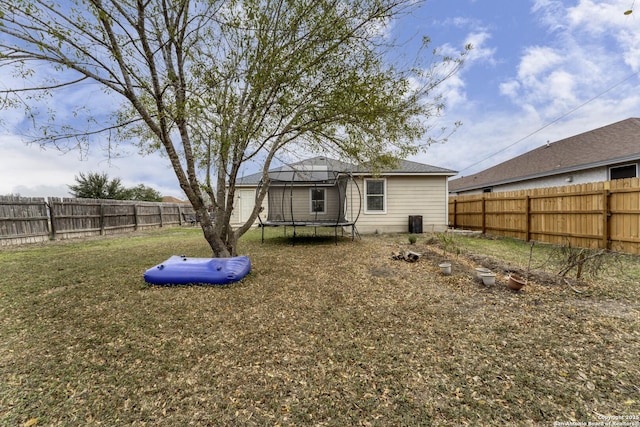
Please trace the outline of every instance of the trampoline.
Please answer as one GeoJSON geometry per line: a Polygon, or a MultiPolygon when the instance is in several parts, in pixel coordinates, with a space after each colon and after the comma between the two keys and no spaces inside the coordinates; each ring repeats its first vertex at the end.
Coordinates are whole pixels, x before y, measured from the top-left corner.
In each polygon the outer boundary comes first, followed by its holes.
{"type": "MultiPolygon", "coordinates": [[[[262,231],[262,239],[264,243],[264,227],[286,227],[292,227],[295,243],[296,227],[334,227],[334,237],[337,245],[339,228],[344,236],[344,229],[350,229],[352,240],[359,235],[355,224],[361,212],[361,191],[351,172],[340,168],[341,162],[333,162],[321,156],[307,161],[281,167],[269,173],[268,207],[266,220],[258,216],[262,231]]],[[[256,191],[259,192],[263,184],[261,181],[256,191]]]]}

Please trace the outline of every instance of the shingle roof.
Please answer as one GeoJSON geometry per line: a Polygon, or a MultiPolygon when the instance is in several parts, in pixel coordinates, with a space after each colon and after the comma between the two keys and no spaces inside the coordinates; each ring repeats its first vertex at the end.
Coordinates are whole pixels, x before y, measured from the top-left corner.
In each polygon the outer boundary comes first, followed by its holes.
{"type": "MultiPolygon", "coordinates": [[[[269,173],[272,179],[286,180],[290,180],[294,174],[299,177],[301,176],[311,181],[330,179],[330,177],[325,176],[327,171],[343,173],[351,173],[355,175],[364,175],[372,173],[365,168],[322,156],[318,156],[288,165],[286,165],[271,169],[269,173]],[[302,170],[302,174],[298,173],[302,170]]],[[[425,164],[405,160],[401,160],[397,168],[393,169],[384,169],[380,171],[380,175],[400,175],[423,174],[454,176],[456,171],[425,164]]],[[[258,185],[262,177],[262,173],[255,173],[238,179],[237,186],[249,186],[258,185]]]]}
{"type": "MultiPolygon", "coordinates": [[[[397,174],[403,175],[416,174],[425,174],[444,175],[453,176],[458,172],[456,171],[426,164],[404,160],[400,160],[398,167],[394,169],[387,169],[380,172],[382,175],[397,174]]],[[[370,172],[361,167],[359,173],[363,174],[370,173],[370,172]]]]}
{"type": "Polygon", "coordinates": [[[553,175],[640,159],[640,118],[630,118],[597,129],[573,136],[538,148],[480,172],[476,174],[451,180],[449,184],[449,192],[466,191],[553,175]]]}

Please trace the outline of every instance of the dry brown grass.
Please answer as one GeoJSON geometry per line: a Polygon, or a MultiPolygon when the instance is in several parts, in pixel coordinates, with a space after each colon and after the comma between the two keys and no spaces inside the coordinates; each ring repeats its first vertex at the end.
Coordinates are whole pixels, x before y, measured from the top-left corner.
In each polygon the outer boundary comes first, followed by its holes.
{"type": "Polygon", "coordinates": [[[1,250],[0,355],[0,423],[4,425],[234,425],[552,425],[557,421],[598,422],[605,416],[640,416],[640,322],[638,293],[621,280],[599,280],[574,288],[530,282],[521,293],[506,289],[502,275],[491,289],[473,281],[473,263],[465,254],[454,259],[454,275],[442,277],[437,266],[442,251],[421,237],[413,249],[425,254],[417,264],[391,260],[392,252],[409,245],[405,236],[366,236],[360,241],[342,240],[334,246],[332,238],[300,239],[295,246],[276,236],[262,245],[255,234],[241,241],[241,252],[250,255],[254,270],[244,281],[227,287],[156,287],[143,284],[142,271],[173,254],[207,256],[208,251],[198,231],[181,229],[135,237],[1,250]]]}

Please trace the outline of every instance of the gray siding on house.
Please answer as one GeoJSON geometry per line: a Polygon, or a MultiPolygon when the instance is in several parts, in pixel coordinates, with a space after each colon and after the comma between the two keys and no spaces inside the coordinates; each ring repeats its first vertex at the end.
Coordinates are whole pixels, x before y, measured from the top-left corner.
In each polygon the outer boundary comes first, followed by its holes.
{"type": "Polygon", "coordinates": [[[340,206],[339,192],[337,186],[311,186],[293,187],[271,186],[269,190],[269,203],[270,207],[268,221],[288,221],[305,222],[318,221],[322,222],[327,221],[331,221],[336,222],[340,206]],[[311,188],[325,188],[325,202],[326,204],[324,213],[316,213],[311,211],[311,188]]]}
{"type": "MultiPolygon", "coordinates": [[[[364,205],[356,226],[361,233],[386,232],[408,232],[408,216],[419,215],[423,217],[423,232],[429,232],[433,231],[438,232],[447,229],[448,216],[446,207],[448,198],[447,193],[447,176],[387,176],[386,181],[386,213],[365,213],[364,205]]],[[[358,178],[358,184],[362,192],[363,204],[365,195],[364,178],[358,178]]]]}

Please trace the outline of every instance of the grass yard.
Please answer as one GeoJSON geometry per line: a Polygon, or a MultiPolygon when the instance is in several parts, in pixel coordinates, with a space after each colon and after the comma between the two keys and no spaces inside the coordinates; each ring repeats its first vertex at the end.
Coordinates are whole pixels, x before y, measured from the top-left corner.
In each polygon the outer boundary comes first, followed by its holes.
{"type": "MultiPolygon", "coordinates": [[[[603,268],[602,275],[578,284],[529,283],[521,292],[507,290],[502,269],[496,285],[488,288],[475,281],[472,274],[480,259],[497,266],[527,267],[530,246],[515,241],[454,238],[453,276],[441,276],[437,263],[443,256],[437,240],[422,236],[410,247],[406,235],[366,236],[361,240],[342,239],[334,246],[333,237],[299,240],[294,247],[281,237],[281,230],[266,230],[271,237],[262,245],[258,231],[242,238],[239,252],[250,255],[254,270],[245,280],[230,286],[157,287],[144,284],[142,272],[172,255],[210,256],[199,229],[182,228],[131,236],[76,242],[71,241],[0,250],[0,426],[90,425],[177,426],[367,425],[378,426],[452,425],[553,425],[557,423],[640,422],[640,271],[637,257],[623,257],[603,268]],[[416,263],[392,260],[391,253],[406,247],[425,255],[416,263]]],[[[546,247],[535,248],[533,264],[536,270],[555,269],[546,247]]]]}

